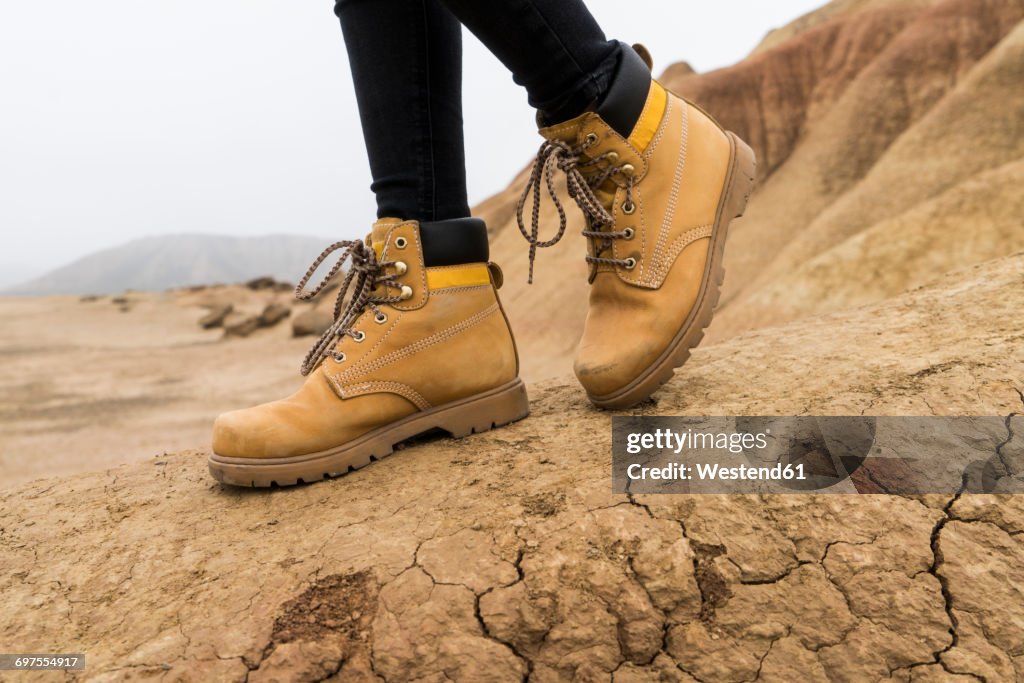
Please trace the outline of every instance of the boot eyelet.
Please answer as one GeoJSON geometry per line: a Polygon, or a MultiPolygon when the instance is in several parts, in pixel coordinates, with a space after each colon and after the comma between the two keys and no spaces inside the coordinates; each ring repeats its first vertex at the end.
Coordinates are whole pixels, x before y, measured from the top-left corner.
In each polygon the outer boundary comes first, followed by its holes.
{"type": "Polygon", "coordinates": [[[401,236],[396,238],[394,244],[397,249],[403,249],[407,246],[408,242],[406,238],[401,236]]]}
{"type": "Polygon", "coordinates": [[[628,240],[632,240],[635,235],[635,231],[632,227],[628,227],[623,230],[623,235],[624,239],[628,240]]]}
{"type": "Polygon", "coordinates": [[[402,275],[406,273],[408,269],[408,267],[406,263],[402,261],[397,261],[394,265],[397,275],[402,275]]]}
{"type": "Polygon", "coordinates": [[[336,363],[341,363],[345,361],[346,357],[345,353],[341,352],[336,352],[331,354],[336,363]]]}
{"type": "Polygon", "coordinates": [[[379,313],[374,317],[374,321],[379,324],[385,324],[388,320],[388,316],[384,313],[379,313]]]}
{"type": "Polygon", "coordinates": [[[637,260],[632,257],[628,257],[630,258],[625,259],[623,266],[626,270],[632,270],[636,268],[637,264],[637,260]]]}
{"type": "Polygon", "coordinates": [[[403,285],[401,289],[400,300],[407,300],[413,298],[413,289],[407,285],[403,285]]]}
{"type": "Polygon", "coordinates": [[[611,164],[615,164],[619,159],[619,154],[613,151],[612,152],[608,152],[606,156],[606,160],[611,164]]]}
{"type": "Polygon", "coordinates": [[[620,169],[621,173],[627,177],[632,177],[635,173],[635,167],[631,164],[626,163],[620,169]]]}
{"type": "Polygon", "coordinates": [[[636,208],[635,202],[628,201],[622,204],[622,209],[623,213],[627,215],[631,215],[635,212],[636,208]]]}
{"type": "Polygon", "coordinates": [[[591,145],[589,146],[595,145],[598,141],[598,135],[592,132],[586,135],[585,140],[586,144],[591,145]]]}
{"type": "Polygon", "coordinates": [[[352,336],[354,341],[358,343],[363,342],[366,336],[364,332],[360,331],[355,331],[352,336]]]}

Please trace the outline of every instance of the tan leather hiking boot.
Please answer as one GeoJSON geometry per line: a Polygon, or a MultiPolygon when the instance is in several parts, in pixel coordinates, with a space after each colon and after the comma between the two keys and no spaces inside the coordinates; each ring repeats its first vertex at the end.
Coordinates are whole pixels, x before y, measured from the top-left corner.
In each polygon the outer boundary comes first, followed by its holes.
{"type": "Polygon", "coordinates": [[[559,242],[566,226],[561,205],[551,186],[555,169],[565,172],[569,193],[586,215],[591,288],[589,310],[575,364],[575,372],[593,404],[605,408],[627,408],[649,397],[684,363],[710,323],[724,276],[722,259],[729,222],[743,213],[755,179],[755,156],[749,147],[699,108],[674,95],[650,77],[650,59],[638,45],[645,58],[627,47],[609,93],[596,110],[539,131],[546,138],[518,209],[519,227],[531,245],[531,265],[537,249],[559,242]],[[559,233],[549,241],[538,240],[538,213],[542,184],[562,215],[559,233]],[[533,229],[528,232],[522,214],[532,191],[533,229]],[[636,115],[628,114],[630,94],[640,88],[636,115]]]}
{"type": "Polygon", "coordinates": [[[486,229],[478,218],[422,224],[385,219],[376,223],[368,242],[336,242],[319,257],[296,290],[301,299],[314,297],[347,259],[351,261],[335,310],[336,322],[315,345],[302,366],[309,378],[297,393],[283,400],[223,414],[215,422],[209,470],[221,482],[244,486],[290,485],[343,474],[391,453],[396,443],[437,428],[458,438],[518,420],[529,414],[526,390],[518,375],[518,359],[513,337],[496,293],[501,271],[487,262],[486,229]],[[341,249],[343,254],[325,279],[311,290],[302,289],[330,252],[341,249]],[[472,257],[473,263],[453,262],[451,245],[472,257]],[[341,302],[347,289],[354,289],[343,311],[341,302]]]}

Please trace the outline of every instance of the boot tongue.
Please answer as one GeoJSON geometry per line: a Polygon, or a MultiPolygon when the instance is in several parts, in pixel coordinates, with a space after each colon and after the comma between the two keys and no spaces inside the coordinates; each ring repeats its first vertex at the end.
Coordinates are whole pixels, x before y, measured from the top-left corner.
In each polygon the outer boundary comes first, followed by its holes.
{"type": "MultiPolygon", "coordinates": [[[[580,131],[590,116],[597,116],[592,112],[586,112],[576,118],[556,125],[539,129],[540,134],[550,141],[560,141],[574,147],[578,144],[580,131]]],[[[593,188],[594,195],[598,202],[610,213],[612,212],[614,200],[618,187],[610,177],[598,187],[593,188]]],[[[599,256],[599,246],[603,246],[604,241],[591,238],[588,240],[588,251],[591,256],[599,256]]],[[[590,264],[590,278],[592,282],[597,270],[597,265],[590,264]]],[[[588,230],[594,230],[597,226],[588,225],[588,230]]],[[[612,226],[605,226],[603,230],[610,230],[612,226]]]]}
{"type": "Polygon", "coordinates": [[[368,242],[373,248],[379,260],[380,259],[386,242],[387,236],[390,231],[394,226],[404,222],[402,219],[397,218],[385,217],[377,220],[372,227],[372,231],[368,238],[368,242]]]}
{"type": "MultiPolygon", "coordinates": [[[[550,141],[560,141],[574,147],[578,144],[580,131],[589,116],[596,115],[590,112],[586,112],[575,119],[539,130],[540,134],[550,141]]],[[[596,199],[610,214],[612,210],[615,197],[618,188],[612,179],[608,178],[600,186],[592,188],[596,199]]],[[[592,238],[588,240],[588,251],[591,256],[599,256],[598,250],[600,241],[592,238]]],[[[596,266],[591,263],[590,268],[592,280],[596,272],[596,266]]],[[[587,230],[595,230],[597,226],[588,225],[587,230]]],[[[604,230],[609,230],[612,226],[605,226],[604,230]]],[[[594,173],[596,169],[591,168],[590,174],[594,173]]]]}
{"type": "MultiPolygon", "coordinates": [[[[595,114],[587,112],[574,119],[551,127],[543,128],[539,131],[542,136],[551,141],[559,140],[573,146],[578,144],[579,131],[585,123],[588,117],[595,114]]],[[[604,206],[606,210],[611,211],[617,187],[612,180],[608,179],[600,186],[594,189],[595,195],[599,202],[604,206]]]]}
{"type": "MultiPolygon", "coordinates": [[[[382,254],[386,244],[388,234],[395,226],[405,222],[401,218],[385,217],[377,220],[373,225],[372,230],[366,240],[376,253],[378,261],[382,260],[382,254]]],[[[385,297],[392,293],[383,285],[378,285],[374,288],[373,295],[376,297],[385,297]]]]}
{"type": "Polygon", "coordinates": [[[538,132],[545,138],[551,141],[558,140],[574,146],[578,143],[578,138],[579,132],[585,120],[590,113],[587,112],[575,118],[558,124],[542,128],[538,132]]]}

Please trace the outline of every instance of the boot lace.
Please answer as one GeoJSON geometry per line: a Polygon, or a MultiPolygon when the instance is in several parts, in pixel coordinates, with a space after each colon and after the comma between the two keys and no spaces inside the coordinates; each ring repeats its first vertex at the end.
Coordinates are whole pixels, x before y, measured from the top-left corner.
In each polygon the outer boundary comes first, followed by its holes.
{"type": "Polygon", "coordinates": [[[633,205],[634,176],[623,172],[625,164],[617,166],[610,163],[602,169],[597,165],[612,158],[614,153],[610,151],[592,158],[583,153],[597,142],[596,137],[588,136],[579,146],[572,146],[561,140],[544,141],[539,150],[529,180],[517,204],[517,222],[520,231],[530,245],[529,260],[529,283],[533,282],[534,262],[538,248],[547,248],[556,245],[564,235],[567,223],[565,210],[557,195],[554,184],[555,170],[561,170],[565,175],[568,194],[583,211],[588,226],[581,234],[595,242],[594,256],[587,255],[587,263],[630,267],[634,262],[630,259],[605,258],[600,255],[611,248],[614,240],[633,237],[632,231],[606,231],[614,222],[614,217],[595,195],[595,190],[611,177],[621,173],[626,179],[626,205],[633,205]],[[540,210],[542,189],[546,190],[559,215],[559,229],[550,240],[539,239],[540,210]],[[524,218],[524,210],[532,192],[532,213],[529,231],[524,218]]]}
{"type": "Polygon", "coordinates": [[[379,286],[383,286],[383,293],[393,288],[401,289],[401,285],[395,282],[398,272],[384,273],[387,268],[394,265],[394,261],[378,262],[376,252],[362,241],[351,241],[346,240],[333,243],[316,258],[296,287],[295,298],[301,301],[309,301],[316,297],[339,271],[347,260],[350,264],[337,294],[334,309],[334,321],[306,355],[301,367],[302,375],[308,375],[330,354],[339,362],[344,359],[344,355],[329,350],[346,335],[361,340],[361,334],[352,329],[352,324],[365,309],[370,308],[378,318],[385,317],[378,305],[392,303],[402,300],[400,294],[380,296],[375,294],[379,286]],[[323,262],[333,253],[340,250],[341,254],[325,276],[311,289],[305,288],[323,262]],[[345,304],[350,288],[351,294],[345,304]]]}

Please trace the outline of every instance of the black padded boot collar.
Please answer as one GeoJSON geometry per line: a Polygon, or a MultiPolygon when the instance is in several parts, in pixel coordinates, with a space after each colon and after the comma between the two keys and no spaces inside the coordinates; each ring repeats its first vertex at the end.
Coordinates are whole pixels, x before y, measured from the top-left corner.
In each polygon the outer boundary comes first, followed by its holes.
{"type": "Polygon", "coordinates": [[[420,222],[420,234],[422,242],[424,262],[427,267],[457,265],[471,263],[485,263],[489,261],[489,246],[486,226],[483,220],[470,217],[428,222],[420,222]]]}
{"type": "Polygon", "coordinates": [[[631,46],[621,43],[621,56],[610,86],[596,110],[603,120],[624,138],[628,138],[640,117],[648,97],[652,78],[649,67],[642,57],[631,46]]]}

